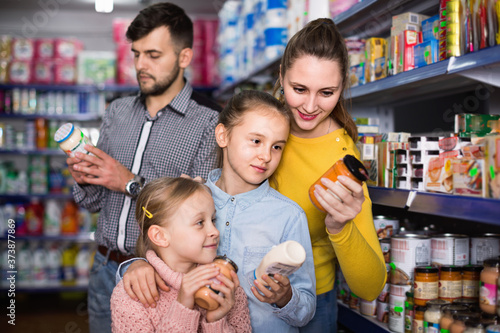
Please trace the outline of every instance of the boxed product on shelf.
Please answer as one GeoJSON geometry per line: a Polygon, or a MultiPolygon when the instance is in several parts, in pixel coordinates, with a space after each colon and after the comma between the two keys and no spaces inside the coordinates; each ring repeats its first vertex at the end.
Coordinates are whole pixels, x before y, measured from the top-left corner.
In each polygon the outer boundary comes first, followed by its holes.
{"type": "Polygon", "coordinates": [[[453,150],[457,150],[461,152],[462,148],[468,145],[470,145],[472,139],[468,138],[463,138],[456,136],[449,136],[451,137],[440,138],[438,144],[440,151],[440,152],[453,150]]]}
{"type": "Polygon", "coordinates": [[[491,132],[492,126],[497,124],[490,121],[496,121],[500,119],[500,115],[478,114],[468,114],[464,113],[462,114],[456,114],[454,126],[455,126],[455,133],[473,133],[480,135],[485,135],[491,132]]]}
{"type": "Polygon", "coordinates": [[[402,32],[406,30],[420,32],[421,30],[421,26],[416,24],[406,23],[402,24],[393,25],[391,28],[390,35],[391,37],[400,35],[402,32]]]}
{"type": "Polygon", "coordinates": [[[439,141],[442,137],[420,136],[413,136],[408,139],[410,150],[439,150],[439,141]]]}
{"type": "Polygon", "coordinates": [[[453,194],[459,195],[479,197],[487,197],[486,170],[485,159],[465,158],[452,159],[453,177],[453,194]]]}
{"type": "Polygon", "coordinates": [[[415,68],[414,61],[414,46],[422,42],[422,33],[420,32],[406,30],[402,32],[399,36],[399,52],[400,50],[398,65],[398,73],[414,69],[415,68]]]}
{"type": "Polygon", "coordinates": [[[75,60],[79,52],[83,49],[83,45],[81,41],[75,38],[55,38],[54,41],[54,58],[59,59],[71,60],[75,60]]]}
{"type": "Polygon", "coordinates": [[[486,176],[488,191],[488,196],[496,199],[500,199],[500,135],[485,136],[485,144],[486,166],[486,176]]]}
{"type": "Polygon", "coordinates": [[[421,22],[429,18],[429,16],[420,14],[418,13],[410,12],[406,12],[401,14],[393,16],[392,19],[392,24],[393,26],[398,24],[405,23],[410,23],[418,25],[421,25],[421,22]]]}
{"type": "Polygon", "coordinates": [[[113,39],[115,43],[120,43],[125,42],[127,41],[126,36],[126,32],[129,26],[133,19],[129,18],[113,18],[112,25],[112,29],[113,39]]]}
{"type": "Polygon", "coordinates": [[[366,40],[366,45],[365,43],[366,51],[365,74],[365,78],[366,82],[373,82],[380,79],[386,77],[386,40],[383,38],[378,38],[374,37],[366,40]]]}
{"type": "Polygon", "coordinates": [[[81,51],[77,57],[77,84],[114,84],[116,76],[116,56],[115,52],[107,51],[81,51]]]}
{"type": "Polygon", "coordinates": [[[437,156],[431,158],[424,162],[424,170],[427,164],[427,170],[425,170],[424,182],[425,188],[428,191],[446,193],[452,193],[453,189],[453,175],[452,160],[458,156],[460,152],[454,150],[441,153],[437,156]]]}
{"type": "Polygon", "coordinates": [[[12,53],[12,58],[15,60],[25,61],[29,61],[33,60],[34,56],[35,47],[34,46],[34,39],[28,38],[12,38],[12,45],[11,49],[12,53]]]}
{"type": "Polygon", "coordinates": [[[34,83],[45,84],[49,84],[53,82],[54,81],[53,64],[51,60],[45,60],[41,59],[43,60],[38,60],[34,62],[33,67],[33,75],[32,82],[34,83]]]}
{"type": "Polygon", "coordinates": [[[53,59],[54,55],[54,40],[49,38],[39,38],[35,40],[34,49],[34,58],[38,60],[45,59],[53,59]]]}
{"type": "Polygon", "coordinates": [[[8,80],[10,83],[21,84],[27,84],[31,82],[32,78],[32,66],[31,62],[18,60],[14,60],[9,63],[8,72],[8,80]]]}
{"type": "Polygon", "coordinates": [[[11,58],[12,54],[12,36],[8,35],[0,35],[0,59],[8,60],[11,58]]]}
{"type": "Polygon", "coordinates": [[[76,80],[76,60],[56,60],[54,64],[54,84],[75,84],[76,80]]]}
{"type": "Polygon", "coordinates": [[[0,83],[7,83],[8,81],[8,74],[9,62],[0,59],[0,83]]]}
{"type": "Polygon", "coordinates": [[[430,64],[438,62],[438,40],[431,40],[429,41],[425,41],[421,43],[414,46],[414,64],[415,68],[420,68],[430,64]]]}
{"type": "Polygon", "coordinates": [[[423,40],[424,42],[433,40],[438,41],[439,39],[439,14],[437,14],[427,19],[423,20],[421,24],[422,26],[422,30],[423,40]]]}

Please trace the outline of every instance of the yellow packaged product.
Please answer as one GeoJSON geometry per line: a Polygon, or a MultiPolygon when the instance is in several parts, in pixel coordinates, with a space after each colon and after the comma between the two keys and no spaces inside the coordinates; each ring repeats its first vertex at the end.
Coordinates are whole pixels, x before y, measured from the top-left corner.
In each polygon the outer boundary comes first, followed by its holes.
{"type": "Polygon", "coordinates": [[[497,199],[500,199],[500,135],[489,135],[484,138],[485,139],[486,157],[486,174],[488,190],[489,197],[497,199]]]}
{"type": "Polygon", "coordinates": [[[386,77],[386,40],[383,38],[378,38],[375,37],[367,39],[366,44],[366,65],[365,69],[366,77],[366,82],[372,82],[386,77]]]}
{"type": "Polygon", "coordinates": [[[460,0],[451,0],[446,3],[446,53],[448,58],[454,56],[459,56],[463,54],[462,49],[463,43],[461,42],[463,30],[461,26],[461,21],[460,4],[460,0]]]}

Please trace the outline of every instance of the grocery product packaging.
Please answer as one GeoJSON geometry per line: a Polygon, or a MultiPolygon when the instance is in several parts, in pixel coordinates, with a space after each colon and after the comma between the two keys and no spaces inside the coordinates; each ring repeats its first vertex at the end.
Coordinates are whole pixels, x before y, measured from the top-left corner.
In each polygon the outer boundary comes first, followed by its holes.
{"type": "Polygon", "coordinates": [[[366,82],[373,82],[382,78],[386,77],[386,53],[385,55],[386,40],[383,38],[378,38],[374,37],[366,40],[366,47],[365,78],[366,82]]]}
{"type": "Polygon", "coordinates": [[[438,49],[439,45],[437,40],[431,40],[424,42],[414,46],[414,64],[415,68],[423,67],[429,64],[436,63],[438,60],[438,49]]]}

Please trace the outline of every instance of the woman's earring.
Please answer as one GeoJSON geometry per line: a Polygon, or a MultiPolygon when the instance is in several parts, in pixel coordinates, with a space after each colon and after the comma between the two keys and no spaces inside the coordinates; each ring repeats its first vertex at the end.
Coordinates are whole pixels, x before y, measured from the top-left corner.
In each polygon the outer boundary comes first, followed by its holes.
{"type": "Polygon", "coordinates": [[[281,96],[282,95],[284,95],[284,90],[282,86],[280,89],[281,96]]]}

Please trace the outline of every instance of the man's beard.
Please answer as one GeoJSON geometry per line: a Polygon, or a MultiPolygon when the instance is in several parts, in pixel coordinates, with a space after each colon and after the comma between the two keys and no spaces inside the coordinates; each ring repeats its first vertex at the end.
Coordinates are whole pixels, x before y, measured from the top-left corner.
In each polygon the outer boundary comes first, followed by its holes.
{"type": "Polygon", "coordinates": [[[141,92],[145,96],[155,96],[162,95],[166,91],[167,91],[177,78],[180,72],[180,68],[177,62],[176,62],[174,67],[171,72],[164,80],[157,82],[150,88],[144,88],[140,85],[139,78],[139,72],[137,76],[141,92]]]}

